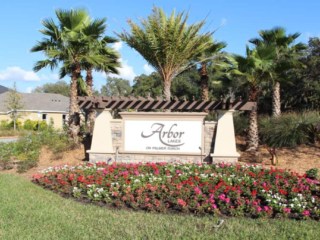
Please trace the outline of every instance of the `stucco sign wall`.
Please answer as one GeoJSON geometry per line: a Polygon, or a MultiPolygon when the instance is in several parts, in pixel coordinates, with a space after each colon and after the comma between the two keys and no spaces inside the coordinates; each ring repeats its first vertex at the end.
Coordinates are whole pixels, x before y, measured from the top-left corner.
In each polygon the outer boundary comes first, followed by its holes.
{"type": "Polygon", "coordinates": [[[204,140],[203,137],[204,118],[207,113],[191,113],[151,112],[147,113],[143,112],[121,112],[120,114],[123,120],[123,127],[124,131],[123,138],[123,151],[128,153],[161,154],[184,154],[199,155],[202,153],[204,140]]]}
{"type": "Polygon", "coordinates": [[[186,153],[201,154],[203,120],[191,121],[186,120],[182,121],[162,120],[125,120],[124,123],[125,132],[124,141],[124,151],[129,152],[156,152],[179,153],[186,153]]]}

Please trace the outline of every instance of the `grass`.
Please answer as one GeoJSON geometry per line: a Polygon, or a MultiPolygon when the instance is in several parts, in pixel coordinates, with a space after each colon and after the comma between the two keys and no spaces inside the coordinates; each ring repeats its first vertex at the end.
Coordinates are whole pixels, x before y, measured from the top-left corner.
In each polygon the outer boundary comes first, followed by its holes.
{"type": "Polygon", "coordinates": [[[22,136],[26,134],[28,132],[24,130],[19,130],[15,131],[12,129],[1,129],[0,127],[0,137],[11,137],[22,136]]]}
{"type": "Polygon", "coordinates": [[[35,185],[19,176],[0,173],[0,239],[85,239],[210,239],[317,239],[320,233],[320,222],[310,221],[296,221],[284,219],[260,219],[228,218],[220,228],[214,228],[218,218],[196,217],[188,215],[168,215],[120,210],[113,210],[88,204],[82,204],[69,199],[65,199],[54,193],[35,185]]]}

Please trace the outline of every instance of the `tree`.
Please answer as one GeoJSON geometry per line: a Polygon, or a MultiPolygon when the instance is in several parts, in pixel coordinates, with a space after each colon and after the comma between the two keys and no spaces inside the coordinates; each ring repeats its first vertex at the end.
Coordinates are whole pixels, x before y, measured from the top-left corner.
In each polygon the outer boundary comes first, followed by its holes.
{"type": "Polygon", "coordinates": [[[12,119],[13,123],[14,131],[16,131],[16,123],[18,119],[20,116],[18,113],[18,111],[24,107],[23,103],[22,102],[22,95],[17,92],[16,83],[14,83],[13,88],[9,90],[8,97],[7,95],[6,104],[7,108],[10,112],[10,118],[12,119]]]}
{"type": "Polygon", "coordinates": [[[99,44],[92,40],[92,36],[87,35],[90,27],[93,23],[86,10],[80,9],[75,10],[56,10],[56,15],[58,19],[58,25],[51,19],[47,19],[42,22],[45,28],[39,31],[46,37],[39,42],[30,51],[35,52],[42,51],[45,55],[47,59],[36,62],[34,69],[36,72],[45,67],[49,67],[53,69],[58,67],[61,62],[60,75],[61,78],[68,74],[71,76],[70,89],[70,102],[69,125],[69,133],[76,143],[79,143],[80,121],[80,110],[77,103],[78,89],[78,81],[81,80],[81,71],[84,66],[101,66],[107,62],[102,54],[98,54],[99,50],[93,50],[95,45],[99,44]]]}
{"type": "Polygon", "coordinates": [[[280,81],[285,81],[287,76],[286,72],[290,69],[295,65],[299,64],[298,59],[301,57],[302,51],[306,49],[305,45],[301,43],[294,44],[294,42],[300,35],[299,33],[289,34],[287,36],[285,29],[281,27],[276,27],[270,30],[261,30],[259,33],[259,38],[255,38],[250,40],[250,42],[257,46],[266,45],[270,46],[275,48],[276,53],[273,60],[274,62],[274,66],[271,70],[272,74],[271,73],[272,78],[271,79],[273,83],[272,100],[272,115],[276,117],[281,115],[281,109],[280,86],[280,81]]]}
{"type": "MultiPolygon", "coordinates": [[[[103,36],[106,29],[106,19],[92,21],[90,25],[83,30],[85,34],[89,40],[88,51],[88,55],[95,56],[101,59],[97,62],[84,62],[83,67],[86,71],[86,82],[87,90],[86,92],[88,96],[93,96],[93,78],[92,71],[94,70],[107,73],[112,73],[117,74],[118,72],[117,68],[120,67],[119,54],[114,51],[108,44],[117,42],[117,40],[108,36],[103,36]]],[[[95,118],[96,114],[94,109],[89,109],[87,113],[87,123],[90,135],[92,135],[94,126],[95,118]]]]}
{"type": "Polygon", "coordinates": [[[187,68],[192,60],[208,47],[210,43],[212,32],[201,34],[200,33],[205,23],[204,21],[189,26],[187,25],[188,15],[183,13],[179,13],[176,15],[174,10],[168,18],[162,9],[154,7],[153,12],[147,19],[141,20],[141,26],[131,21],[128,22],[131,29],[131,33],[125,31],[117,35],[131,47],[141,54],[150,65],[154,67],[161,77],[163,84],[163,93],[167,101],[171,99],[171,85],[172,79],[187,68]]]}
{"type": "MultiPolygon", "coordinates": [[[[181,99],[184,98],[191,99],[195,98],[198,99],[200,95],[200,89],[198,83],[199,74],[196,68],[197,67],[193,67],[180,74],[180,75],[173,79],[171,91],[173,96],[181,99]]],[[[157,72],[154,72],[149,75],[142,74],[142,75],[136,77],[133,82],[134,82],[132,89],[132,94],[137,97],[141,96],[145,97],[149,96],[153,98],[160,97],[162,96],[163,83],[161,77],[157,72]]]]}
{"type": "Polygon", "coordinates": [[[31,92],[38,93],[51,93],[60,94],[64,96],[69,97],[70,91],[70,87],[65,81],[61,80],[55,83],[47,83],[42,86],[37,87],[31,92]]]}
{"type": "Polygon", "coordinates": [[[132,88],[129,81],[121,78],[107,77],[107,80],[106,85],[102,86],[101,91],[101,95],[106,96],[128,96],[131,94],[132,90],[132,88]]]}
{"type": "Polygon", "coordinates": [[[202,52],[200,54],[197,58],[199,61],[201,66],[199,69],[200,78],[201,94],[201,99],[205,101],[209,101],[209,76],[208,69],[209,67],[211,71],[215,71],[216,67],[222,64],[225,57],[224,56],[220,51],[227,46],[226,43],[222,42],[215,42],[213,41],[209,47],[202,52]]]}
{"type": "Polygon", "coordinates": [[[180,99],[190,99],[188,100],[196,99],[200,99],[201,93],[201,89],[198,80],[199,82],[199,74],[197,69],[195,65],[187,70],[178,75],[173,81],[172,84],[172,95],[180,99]]]}
{"type": "MultiPolygon", "coordinates": [[[[272,68],[273,60],[275,52],[273,48],[265,46],[260,46],[252,50],[247,47],[246,52],[246,57],[235,55],[235,59],[238,64],[238,72],[236,73],[239,77],[244,78],[249,89],[248,92],[248,100],[251,101],[257,102],[260,94],[261,83],[270,77],[270,69],[272,68]]],[[[257,107],[250,111],[249,120],[249,127],[247,137],[247,151],[257,151],[259,144],[258,120],[257,107]]]]}
{"type": "Polygon", "coordinates": [[[310,38],[308,42],[308,47],[303,58],[301,60],[305,67],[298,67],[294,68],[288,73],[291,80],[283,83],[282,86],[283,94],[282,98],[285,109],[292,111],[313,110],[320,110],[320,38],[310,38]]]}

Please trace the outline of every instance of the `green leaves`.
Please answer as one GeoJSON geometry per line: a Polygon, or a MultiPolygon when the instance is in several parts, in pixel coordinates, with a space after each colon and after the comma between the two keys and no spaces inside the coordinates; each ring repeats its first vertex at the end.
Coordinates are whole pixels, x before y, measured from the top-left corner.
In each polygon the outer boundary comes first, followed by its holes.
{"type": "Polygon", "coordinates": [[[146,19],[141,20],[140,25],[135,23],[130,20],[128,23],[131,29],[130,33],[125,31],[117,35],[121,38],[122,42],[123,41],[140,53],[150,65],[154,67],[160,74],[164,82],[171,82],[172,79],[187,68],[191,60],[207,48],[210,44],[211,36],[211,31],[200,35],[200,32],[205,23],[204,21],[187,26],[188,14],[180,13],[176,14],[174,10],[168,17],[163,11],[164,10],[154,7],[151,15],[146,19]]]}

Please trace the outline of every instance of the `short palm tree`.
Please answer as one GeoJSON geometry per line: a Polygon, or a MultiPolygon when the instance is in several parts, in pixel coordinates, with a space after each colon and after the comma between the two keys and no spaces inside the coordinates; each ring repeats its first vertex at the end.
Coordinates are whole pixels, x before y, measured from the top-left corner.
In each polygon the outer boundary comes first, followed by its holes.
{"type": "Polygon", "coordinates": [[[275,47],[276,54],[274,56],[274,67],[271,69],[273,78],[271,79],[273,84],[272,95],[272,115],[276,117],[281,116],[281,106],[280,85],[280,81],[286,80],[286,72],[291,68],[296,65],[300,65],[299,59],[306,48],[305,44],[300,43],[294,44],[294,42],[300,35],[299,33],[295,33],[287,35],[285,29],[281,27],[276,27],[270,30],[261,30],[259,33],[259,38],[254,38],[249,41],[256,46],[266,45],[275,47]]]}
{"type": "Polygon", "coordinates": [[[163,92],[166,100],[171,100],[171,91],[170,93],[172,79],[187,68],[192,60],[211,45],[211,31],[200,35],[200,32],[205,23],[204,20],[197,24],[187,25],[188,15],[183,13],[179,13],[176,15],[174,10],[168,18],[163,10],[155,7],[152,14],[148,18],[141,21],[141,26],[131,21],[128,22],[131,29],[131,33],[125,31],[117,35],[131,47],[141,54],[149,64],[155,68],[160,75],[164,84],[163,92]]]}
{"type": "Polygon", "coordinates": [[[64,76],[69,72],[71,76],[70,89],[69,127],[69,133],[72,139],[77,143],[79,142],[80,122],[80,111],[77,102],[78,91],[77,90],[77,82],[81,75],[81,66],[85,63],[89,63],[93,65],[98,65],[101,61],[101,56],[88,55],[88,46],[90,42],[89,38],[84,34],[83,29],[90,25],[91,20],[87,12],[87,11],[80,9],[76,10],[56,10],[56,15],[59,21],[57,25],[52,19],[47,19],[42,22],[45,28],[39,31],[46,37],[39,42],[30,51],[35,52],[42,51],[47,59],[36,62],[34,67],[34,71],[38,71],[46,67],[50,67],[52,70],[62,64],[60,68],[60,77],[64,76]]]}
{"type": "MultiPolygon", "coordinates": [[[[237,62],[238,66],[238,71],[236,74],[240,77],[244,78],[249,88],[249,101],[257,102],[259,97],[261,84],[268,78],[270,73],[270,69],[273,65],[272,59],[273,59],[275,53],[274,48],[266,47],[260,47],[252,50],[247,47],[246,52],[246,57],[235,55],[234,57],[237,62]]],[[[259,144],[258,121],[257,106],[250,111],[249,120],[249,127],[247,137],[247,151],[257,151],[259,144]]]]}

